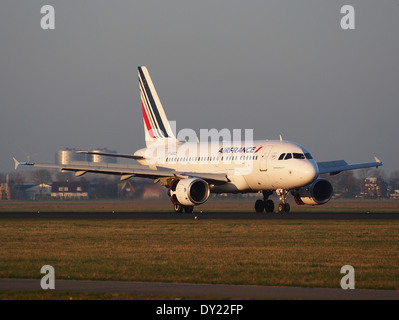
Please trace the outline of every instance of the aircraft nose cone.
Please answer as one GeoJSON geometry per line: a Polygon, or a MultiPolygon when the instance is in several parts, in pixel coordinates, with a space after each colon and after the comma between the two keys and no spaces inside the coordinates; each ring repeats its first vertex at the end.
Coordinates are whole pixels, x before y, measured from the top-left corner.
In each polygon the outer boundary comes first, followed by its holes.
{"type": "Polygon", "coordinates": [[[300,176],[303,181],[305,184],[309,184],[311,183],[317,178],[318,174],[318,168],[314,163],[310,162],[305,162],[307,163],[303,163],[300,168],[300,176]]]}

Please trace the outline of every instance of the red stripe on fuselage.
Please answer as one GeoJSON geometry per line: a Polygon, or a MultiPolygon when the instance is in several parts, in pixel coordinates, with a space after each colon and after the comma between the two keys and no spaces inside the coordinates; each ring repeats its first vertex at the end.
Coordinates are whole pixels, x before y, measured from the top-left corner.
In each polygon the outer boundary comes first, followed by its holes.
{"type": "Polygon", "coordinates": [[[264,147],[262,146],[258,148],[255,152],[256,153],[262,148],[264,147]]]}
{"type": "Polygon", "coordinates": [[[146,125],[147,130],[149,133],[151,137],[152,138],[156,138],[151,127],[151,125],[148,118],[147,114],[144,107],[143,101],[141,101],[142,105],[142,109],[144,121],[146,125]]]}

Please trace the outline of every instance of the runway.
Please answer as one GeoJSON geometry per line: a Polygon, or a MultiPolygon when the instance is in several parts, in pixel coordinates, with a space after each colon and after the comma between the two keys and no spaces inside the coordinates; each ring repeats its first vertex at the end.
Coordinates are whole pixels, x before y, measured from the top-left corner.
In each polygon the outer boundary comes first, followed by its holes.
{"type": "MultiPolygon", "coordinates": [[[[143,295],[153,295],[166,296],[227,299],[256,299],[311,300],[399,300],[399,291],[391,290],[373,290],[363,289],[345,290],[338,288],[314,288],[292,287],[257,286],[245,285],[202,284],[176,283],[113,281],[61,280],[55,279],[55,291],[92,293],[95,292],[118,293],[131,293],[143,295]]],[[[41,291],[40,279],[0,279],[0,291],[41,291]]]]}
{"type": "Polygon", "coordinates": [[[242,212],[206,212],[182,213],[178,214],[169,212],[46,212],[35,211],[31,212],[0,212],[0,219],[161,219],[175,219],[179,220],[202,219],[216,219],[239,220],[243,219],[258,220],[324,220],[399,220],[399,212],[333,212],[293,212],[280,214],[278,213],[264,213],[242,212]]]}

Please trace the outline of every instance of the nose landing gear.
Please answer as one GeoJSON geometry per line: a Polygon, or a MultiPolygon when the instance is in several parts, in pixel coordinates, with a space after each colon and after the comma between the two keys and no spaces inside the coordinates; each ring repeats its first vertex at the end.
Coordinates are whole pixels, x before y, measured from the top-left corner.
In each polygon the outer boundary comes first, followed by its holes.
{"type": "Polygon", "coordinates": [[[284,212],[288,213],[290,210],[290,205],[287,203],[280,203],[278,207],[278,212],[280,213],[284,213],[284,212]]]}
{"type": "Polygon", "coordinates": [[[290,210],[290,206],[289,203],[286,202],[286,198],[289,192],[289,191],[282,189],[280,189],[276,190],[277,195],[279,195],[281,203],[278,205],[278,212],[281,213],[286,212],[287,214],[290,210]]]}

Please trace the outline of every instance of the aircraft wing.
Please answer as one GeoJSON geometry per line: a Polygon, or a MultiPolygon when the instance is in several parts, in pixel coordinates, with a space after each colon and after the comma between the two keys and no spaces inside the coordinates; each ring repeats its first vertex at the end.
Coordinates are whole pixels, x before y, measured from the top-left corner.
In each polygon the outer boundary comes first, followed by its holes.
{"type": "Polygon", "coordinates": [[[139,156],[124,154],[120,154],[110,153],[91,151],[76,151],[76,153],[84,154],[99,155],[113,157],[118,157],[131,159],[138,160],[144,159],[144,157],[143,156],[139,156]]]}
{"type": "Polygon", "coordinates": [[[346,161],[342,160],[331,161],[321,162],[317,162],[317,164],[319,168],[319,174],[324,174],[328,173],[331,175],[335,175],[343,171],[359,169],[366,168],[374,167],[378,168],[378,167],[383,165],[381,161],[376,157],[375,158],[375,162],[352,164],[349,165],[346,161]]]}
{"type": "Polygon", "coordinates": [[[221,173],[208,173],[182,172],[176,171],[172,169],[159,167],[151,168],[149,166],[124,164],[106,163],[95,163],[86,162],[82,164],[64,164],[66,165],[58,164],[39,164],[27,162],[20,162],[14,158],[15,165],[15,169],[17,169],[19,165],[24,165],[42,168],[46,168],[59,169],[63,171],[74,171],[76,176],[81,176],[87,173],[98,173],[116,175],[120,175],[122,181],[134,177],[140,177],[153,179],[170,178],[176,178],[183,179],[192,177],[196,178],[200,178],[210,183],[215,183],[220,184],[227,183],[229,180],[225,174],[221,173]]]}
{"type": "Polygon", "coordinates": [[[181,172],[177,173],[176,172],[176,177],[181,178],[199,178],[204,180],[212,184],[222,184],[226,183],[230,181],[225,173],[206,173],[186,172],[181,172]]]}

